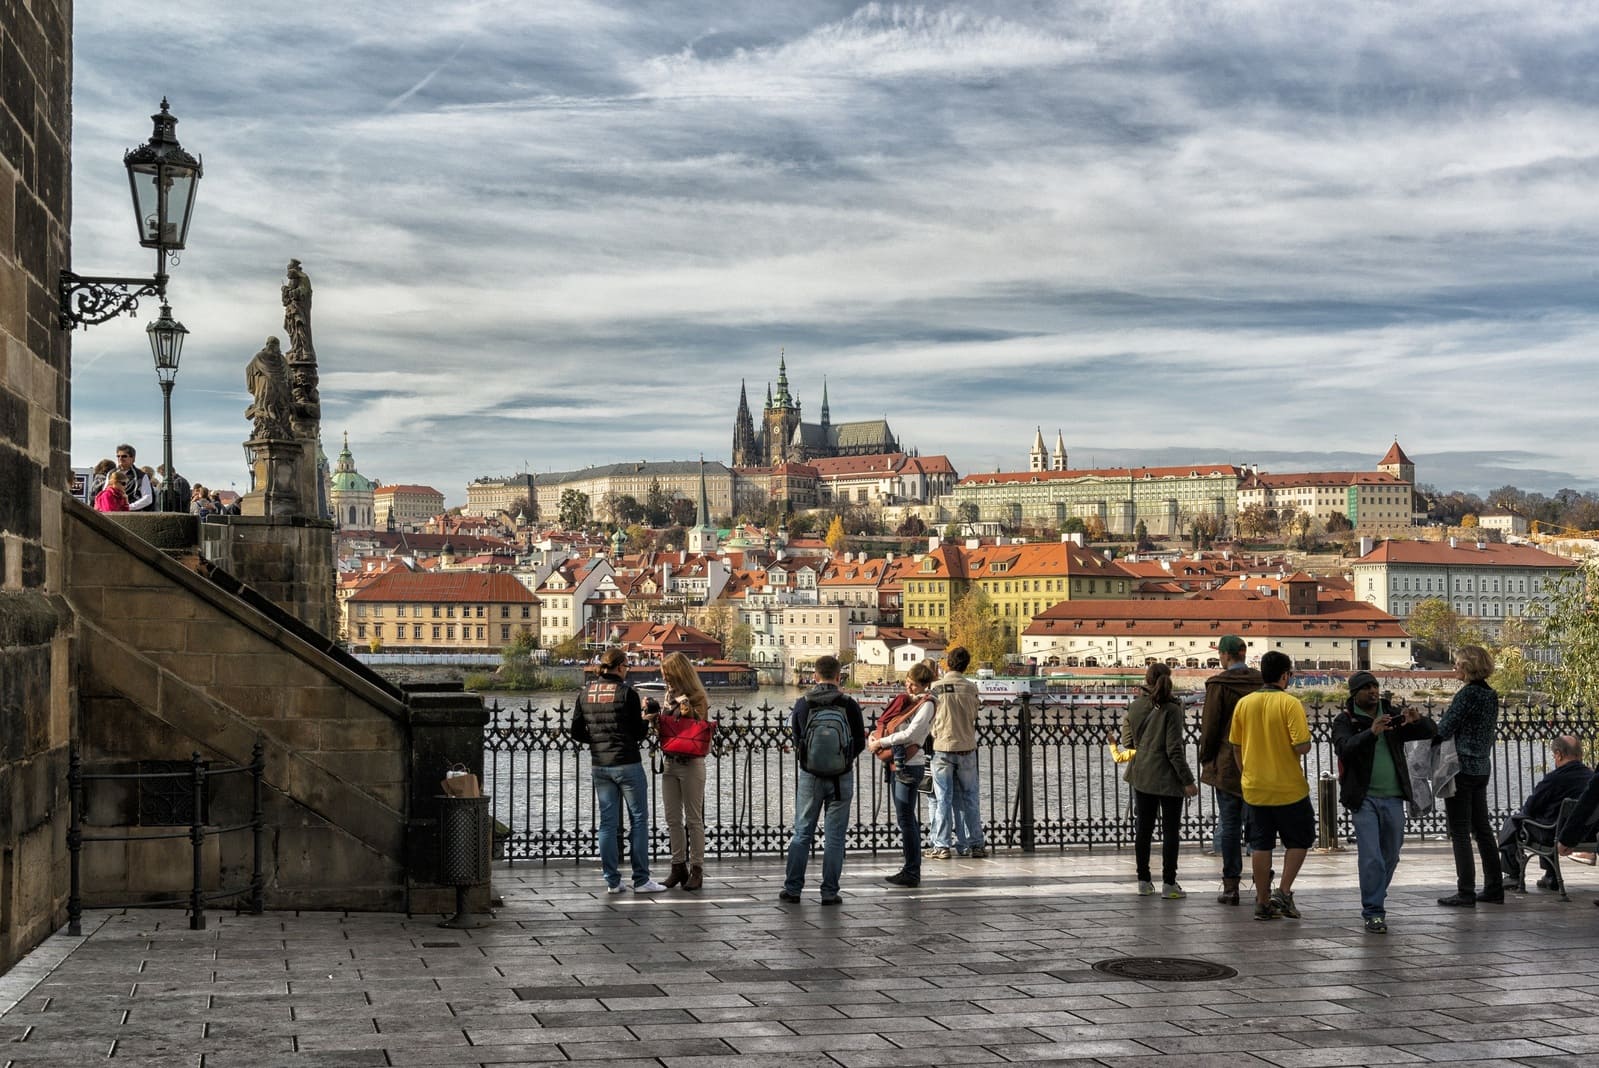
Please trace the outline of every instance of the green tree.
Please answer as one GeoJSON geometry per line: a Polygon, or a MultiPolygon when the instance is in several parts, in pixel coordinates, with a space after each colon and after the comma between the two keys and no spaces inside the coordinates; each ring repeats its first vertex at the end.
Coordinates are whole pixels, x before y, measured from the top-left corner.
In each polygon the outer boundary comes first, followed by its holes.
{"type": "Polygon", "coordinates": [[[816,525],[816,518],[814,514],[807,512],[802,512],[789,517],[787,521],[787,529],[792,536],[798,536],[814,532],[816,525]]]}
{"type": "Polygon", "coordinates": [[[927,528],[925,522],[919,517],[915,515],[909,515],[895,528],[895,535],[902,537],[919,537],[925,534],[927,528]]]}
{"type": "Polygon", "coordinates": [[[1429,598],[1416,605],[1405,625],[1416,642],[1443,657],[1450,657],[1460,646],[1479,643],[1480,634],[1476,627],[1440,598],[1429,598]]]}
{"type": "Polygon", "coordinates": [[[748,663],[753,643],[753,628],[747,623],[740,622],[733,625],[724,643],[724,655],[727,659],[748,663]]]}
{"type": "Polygon", "coordinates": [[[587,526],[591,519],[589,496],[575,489],[568,488],[562,491],[559,506],[559,520],[563,527],[575,530],[587,526]]]}
{"type": "Polygon", "coordinates": [[[972,587],[954,605],[950,616],[947,634],[949,647],[960,645],[967,648],[975,662],[1002,665],[1012,649],[1008,636],[988,595],[980,587],[972,587]]]}
{"type": "Polygon", "coordinates": [[[558,659],[573,659],[580,660],[586,658],[586,649],[581,635],[573,635],[562,640],[551,649],[551,656],[558,659]]]}
{"type": "Polygon", "coordinates": [[[1153,550],[1154,545],[1149,536],[1148,527],[1145,520],[1139,518],[1134,531],[1137,549],[1140,553],[1153,550]]]}
{"type": "Polygon", "coordinates": [[[1240,537],[1248,541],[1264,541],[1273,530],[1273,523],[1268,517],[1268,510],[1261,504],[1251,504],[1240,510],[1237,516],[1237,526],[1240,537]]]}
{"type": "Polygon", "coordinates": [[[647,528],[635,522],[626,528],[624,532],[626,536],[625,551],[632,553],[639,553],[648,551],[655,543],[655,534],[647,528]]]}
{"type": "Polygon", "coordinates": [[[1065,520],[1061,527],[1061,533],[1066,534],[1074,533],[1086,535],[1088,530],[1087,525],[1084,520],[1080,517],[1073,516],[1065,520]]]}
{"type": "Polygon", "coordinates": [[[842,515],[834,515],[825,535],[825,542],[829,549],[835,556],[840,555],[846,550],[848,542],[842,515]]]}
{"type": "Polygon", "coordinates": [[[962,501],[956,509],[956,520],[963,525],[976,524],[980,518],[980,509],[976,502],[970,501],[962,501]]]}
{"type": "Polygon", "coordinates": [[[1325,529],[1330,534],[1335,534],[1352,531],[1353,525],[1345,513],[1338,512],[1329,515],[1325,523],[1325,529]]]}
{"type": "Polygon", "coordinates": [[[1542,617],[1543,645],[1554,657],[1547,687],[1565,707],[1585,712],[1590,717],[1599,718],[1599,560],[1590,559],[1556,586],[1548,608],[1542,617]]]}
{"type": "Polygon", "coordinates": [[[654,478],[648,490],[644,504],[644,522],[653,527],[659,527],[665,525],[669,522],[668,499],[660,483],[659,478],[654,478]]]}
{"type": "Polygon", "coordinates": [[[672,499],[667,506],[669,519],[675,526],[686,527],[694,525],[697,520],[697,504],[688,498],[678,497],[672,499]]]}

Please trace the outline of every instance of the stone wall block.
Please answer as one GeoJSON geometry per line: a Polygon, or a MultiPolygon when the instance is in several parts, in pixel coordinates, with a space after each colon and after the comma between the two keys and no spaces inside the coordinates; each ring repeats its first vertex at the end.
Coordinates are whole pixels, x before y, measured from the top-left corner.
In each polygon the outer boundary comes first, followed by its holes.
{"type": "Polygon", "coordinates": [[[319,748],[325,751],[366,750],[397,753],[403,750],[403,732],[392,722],[349,717],[322,723],[320,731],[319,748]]]}
{"type": "Polygon", "coordinates": [[[404,754],[398,751],[334,752],[323,751],[317,758],[315,762],[338,777],[365,786],[369,784],[391,784],[405,781],[405,763],[404,754]]]}

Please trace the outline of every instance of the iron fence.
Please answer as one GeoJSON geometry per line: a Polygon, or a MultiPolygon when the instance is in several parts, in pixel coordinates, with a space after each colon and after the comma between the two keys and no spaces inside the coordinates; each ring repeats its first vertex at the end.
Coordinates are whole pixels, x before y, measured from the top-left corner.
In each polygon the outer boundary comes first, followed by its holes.
{"type": "MultiPolygon", "coordinates": [[[[1119,732],[1125,707],[1027,699],[982,708],[978,725],[980,785],[985,836],[991,848],[1123,847],[1134,841],[1130,791],[1109,752],[1108,737],[1119,732]]],[[[569,737],[570,710],[564,703],[542,710],[529,703],[507,710],[493,703],[485,735],[485,791],[494,797],[497,860],[582,860],[597,853],[597,807],[590,782],[588,748],[569,737]]],[[[779,855],[790,837],[796,768],[787,708],[729,705],[719,713],[715,747],[707,759],[706,850],[710,856],[779,855]]],[[[1561,733],[1575,734],[1589,747],[1599,743],[1599,722],[1583,712],[1533,705],[1502,708],[1489,797],[1496,822],[1516,810],[1552,761],[1548,742],[1561,733]]],[[[858,760],[848,847],[858,852],[897,849],[897,830],[881,765],[868,755],[858,760]]],[[[1330,729],[1340,707],[1312,705],[1309,717],[1313,745],[1303,764],[1313,788],[1322,777],[1337,774],[1330,729]]],[[[1210,788],[1186,802],[1180,830],[1185,841],[1203,842],[1215,832],[1215,810],[1210,788]]],[[[652,852],[663,852],[667,831],[658,807],[658,775],[649,775],[652,852]]],[[[1411,817],[1406,828],[1412,836],[1445,834],[1442,806],[1411,817]]],[[[1188,710],[1186,729],[1190,764],[1197,769],[1198,708],[1188,710]]],[[[1349,814],[1338,809],[1337,832],[1346,838],[1353,832],[1349,814]]],[[[1421,705],[1435,719],[1445,706],[1428,700],[1421,705]]],[[[661,756],[651,751],[646,758],[657,772],[661,756]]]]}

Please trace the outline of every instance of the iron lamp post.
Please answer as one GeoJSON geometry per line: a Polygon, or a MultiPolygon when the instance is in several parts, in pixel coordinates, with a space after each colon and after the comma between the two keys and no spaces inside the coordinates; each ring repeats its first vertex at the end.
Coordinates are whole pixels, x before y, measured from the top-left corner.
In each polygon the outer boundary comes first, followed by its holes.
{"type": "Polygon", "coordinates": [[[164,437],[163,444],[164,476],[159,501],[159,510],[165,512],[184,511],[185,503],[177,499],[172,442],[171,397],[187,330],[181,323],[173,319],[169,305],[163,300],[160,317],[149,324],[146,329],[163,398],[163,415],[164,437]]]}
{"type": "Polygon", "coordinates": [[[59,326],[64,330],[101,323],[121,314],[136,312],[140,298],[153,296],[165,301],[168,257],[184,249],[199,179],[203,172],[201,159],[186,152],[175,137],[176,118],[169,113],[167,100],[163,98],[160,111],[151,117],[155,127],[148,143],[125,154],[124,164],[128,172],[140,246],[156,250],[157,262],[154,277],[81,276],[69,270],[61,271],[58,294],[59,326]]]}

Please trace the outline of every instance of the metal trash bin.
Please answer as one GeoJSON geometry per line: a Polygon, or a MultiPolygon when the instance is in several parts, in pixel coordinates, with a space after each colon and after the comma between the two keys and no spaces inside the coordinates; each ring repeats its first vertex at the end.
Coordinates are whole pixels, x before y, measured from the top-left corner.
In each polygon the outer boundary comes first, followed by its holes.
{"type": "Polygon", "coordinates": [[[443,927],[462,929],[484,927],[491,921],[487,918],[479,918],[470,913],[467,901],[469,888],[487,883],[490,877],[492,819],[489,796],[463,798],[440,795],[441,882],[456,886],[456,916],[439,924],[443,927]]]}
{"type": "Polygon", "coordinates": [[[1318,849],[1334,852],[1342,849],[1338,836],[1338,780],[1328,774],[1323,774],[1317,784],[1318,849]]]}

